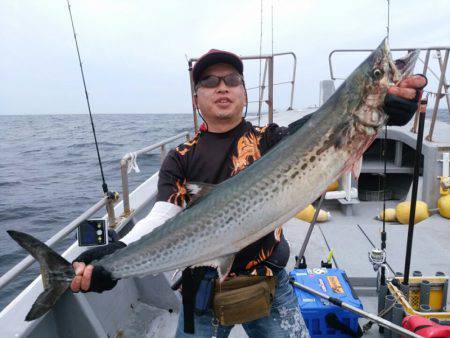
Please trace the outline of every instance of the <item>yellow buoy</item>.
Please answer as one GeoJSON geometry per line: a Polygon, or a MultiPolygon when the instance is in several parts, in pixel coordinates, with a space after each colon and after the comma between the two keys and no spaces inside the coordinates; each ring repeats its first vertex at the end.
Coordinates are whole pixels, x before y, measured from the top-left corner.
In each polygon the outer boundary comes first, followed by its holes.
{"type": "MultiPolygon", "coordinates": [[[[400,223],[405,224],[409,224],[409,218],[411,206],[411,201],[400,202],[396,207],[396,213],[397,219],[400,223]]],[[[414,222],[415,224],[429,217],[428,207],[426,203],[418,200],[416,204],[415,217],[414,222]]]]}
{"type": "Polygon", "coordinates": [[[318,215],[317,222],[324,222],[328,220],[329,220],[330,216],[330,213],[324,210],[320,210],[318,215]]]}
{"type": "MultiPolygon", "coordinates": [[[[313,219],[314,215],[316,209],[310,204],[304,209],[295,215],[295,217],[306,222],[311,223],[313,219]]],[[[317,222],[323,222],[328,220],[330,215],[329,213],[323,210],[320,210],[318,215],[317,222]]]]}
{"type": "MultiPolygon", "coordinates": [[[[392,208],[388,208],[384,211],[386,211],[386,216],[385,221],[389,222],[393,222],[397,221],[396,212],[396,210],[392,208]]],[[[379,220],[383,220],[384,216],[384,214],[382,210],[378,216],[378,217],[379,220]]]]}
{"type": "Polygon", "coordinates": [[[450,218],[450,195],[447,195],[440,197],[438,201],[438,209],[441,216],[446,218],[450,218]]]}
{"type": "Polygon", "coordinates": [[[440,186],[440,194],[443,195],[448,195],[450,192],[450,177],[441,177],[440,186]]]}
{"type": "Polygon", "coordinates": [[[334,191],[338,189],[339,187],[339,183],[337,180],[335,181],[327,187],[327,191],[334,191]]]}

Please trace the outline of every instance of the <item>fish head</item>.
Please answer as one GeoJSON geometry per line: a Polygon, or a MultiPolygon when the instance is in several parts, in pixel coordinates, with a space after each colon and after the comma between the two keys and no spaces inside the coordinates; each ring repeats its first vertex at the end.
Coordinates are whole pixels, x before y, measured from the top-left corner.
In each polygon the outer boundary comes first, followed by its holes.
{"type": "Polygon", "coordinates": [[[387,39],[384,39],[382,42],[358,68],[352,73],[346,81],[346,85],[348,111],[352,114],[358,129],[363,130],[367,133],[372,135],[377,132],[384,124],[386,120],[386,115],[383,110],[384,102],[387,91],[389,87],[397,84],[413,71],[419,52],[418,50],[411,51],[404,57],[394,61],[392,57],[387,39]]]}

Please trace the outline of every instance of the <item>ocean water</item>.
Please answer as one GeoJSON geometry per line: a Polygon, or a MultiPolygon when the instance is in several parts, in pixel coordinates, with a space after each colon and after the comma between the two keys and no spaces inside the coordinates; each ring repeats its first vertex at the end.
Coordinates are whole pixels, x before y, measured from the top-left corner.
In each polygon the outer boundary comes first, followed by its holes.
{"type": "MultiPolygon", "coordinates": [[[[99,200],[102,196],[101,179],[90,121],[88,115],[43,115],[39,116],[0,116],[0,275],[2,275],[27,255],[10,237],[5,230],[12,229],[26,232],[43,241],[48,239],[99,200]]],[[[94,115],[94,120],[106,181],[110,190],[121,192],[120,159],[128,152],[137,150],[184,131],[190,131],[192,136],[193,124],[191,115],[177,114],[155,115],[94,115]]],[[[0,291],[0,311],[38,274],[38,268],[36,263],[0,291]]],[[[139,157],[137,161],[142,173],[137,174],[133,172],[129,174],[129,182],[131,191],[158,170],[160,163],[159,151],[155,151],[150,154],[139,157]]],[[[69,236],[55,248],[60,254],[74,239],[75,234],[69,236]]],[[[180,139],[169,145],[173,147],[185,140],[180,139]]]]}
{"type": "MultiPolygon", "coordinates": [[[[0,116],[0,275],[2,275],[27,255],[7,234],[5,230],[14,229],[30,233],[40,240],[45,241],[102,198],[101,179],[90,123],[88,115],[43,115],[39,116],[0,116]]],[[[96,115],[94,119],[106,180],[110,190],[121,192],[120,169],[120,160],[126,152],[134,151],[184,131],[190,131],[192,136],[193,123],[191,115],[176,114],[154,115],[96,115]]],[[[38,266],[35,264],[0,291],[0,310],[38,275],[38,266]]],[[[135,188],[159,169],[160,161],[159,151],[139,157],[138,162],[141,171],[140,175],[133,172],[129,175],[130,190],[135,188]]],[[[60,253],[75,239],[74,235],[68,237],[55,248],[60,253]]],[[[450,116],[446,110],[439,110],[439,120],[450,123],[450,116]]],[[[173,147],[184,141],[181,139],[169,145],[173,147]]]]}

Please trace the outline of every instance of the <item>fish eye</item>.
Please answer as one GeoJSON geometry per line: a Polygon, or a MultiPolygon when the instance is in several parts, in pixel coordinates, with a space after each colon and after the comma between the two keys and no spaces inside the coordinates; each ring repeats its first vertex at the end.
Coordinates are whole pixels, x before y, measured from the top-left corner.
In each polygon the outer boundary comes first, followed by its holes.
{"type": "Polygon", "coordinates": [[[384,74],[384,71],[382,69],[376,68],[375,68],[372,73],[372,75],[374,80],[378,80],[381,79],[384,74]]]}

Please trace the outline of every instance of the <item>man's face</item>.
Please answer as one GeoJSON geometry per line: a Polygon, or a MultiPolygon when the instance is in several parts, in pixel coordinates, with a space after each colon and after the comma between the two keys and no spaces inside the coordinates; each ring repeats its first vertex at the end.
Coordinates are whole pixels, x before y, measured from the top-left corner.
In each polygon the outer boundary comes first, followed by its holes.
{"type": "MultiPolygon", "coordinates": [[[[240,120],[242,115],[243,108],[247,102],[243,85],[239,85],[235,87],[227,86],[222,79],[217,87],[209,88],[199,86],[197,90],[197,96],[196,103],[207,123],[219,123],[224,120],[240,120]]],[[[222,77],[234,73],[238,74],[237,70],[229,64],[221,63],[210,66],[201,74],[200,79],[202,79],[212,75],[222,77]]]]}

